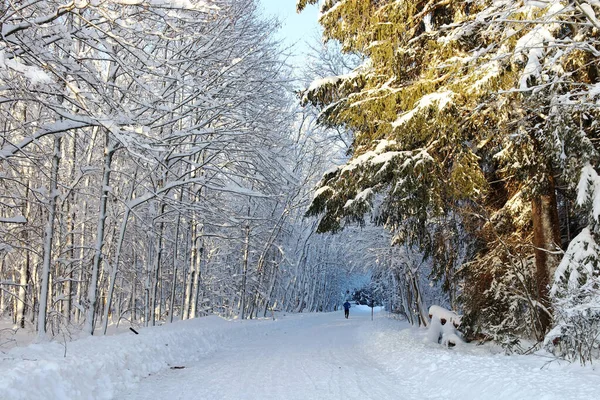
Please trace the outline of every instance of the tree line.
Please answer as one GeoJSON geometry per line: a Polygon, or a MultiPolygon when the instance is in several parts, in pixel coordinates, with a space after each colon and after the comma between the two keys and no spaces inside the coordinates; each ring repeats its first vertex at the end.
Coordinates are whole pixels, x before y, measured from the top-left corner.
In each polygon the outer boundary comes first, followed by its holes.
{"type": "Polygon", "coordinates": [[[269,316],[275,311],[325,311],[334,309],[348,271],[343,247],[337,248],[338,239],[316,240],[313,220],[303,218],[304,207],[311,198],[310,189],[337,148],[334,142],[326,138],[310,112],[299,110],[290,90],[289,70],[283,60],[281,47],[272,37],[277,23],[260,17],[255,0],[176,1],[166,0],[106,0],[89,2],[53,0],[40,2],[5,2],[0,5],[0,123],[0,316],[11,316],[16,327],[37,329],[40,340],[82,329],[88,334],[105,333],[111,323],[152,325],[214,313],[228,317],[251,318],[269,316]]]}

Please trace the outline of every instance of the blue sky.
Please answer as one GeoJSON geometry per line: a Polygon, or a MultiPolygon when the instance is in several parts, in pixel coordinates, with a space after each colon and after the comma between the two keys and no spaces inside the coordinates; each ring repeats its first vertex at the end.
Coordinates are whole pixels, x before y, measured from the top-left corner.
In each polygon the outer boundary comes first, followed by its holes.
{"type": "Polygon", "coordinates": [[[301,62],[302,56],[307,50],[304,40],[309,40],[318,33],[319,27],[317,20],[318,16],[318,6],[309,6],[300,14],[296,13],[296,0],[259,0],[266,15],[275,16],[282,22],[282,27],[276,37],[282,38],[286,46],[294,46],[292,50],[294,54],[294,58],[292,62],[297,63],[301,62]]]}

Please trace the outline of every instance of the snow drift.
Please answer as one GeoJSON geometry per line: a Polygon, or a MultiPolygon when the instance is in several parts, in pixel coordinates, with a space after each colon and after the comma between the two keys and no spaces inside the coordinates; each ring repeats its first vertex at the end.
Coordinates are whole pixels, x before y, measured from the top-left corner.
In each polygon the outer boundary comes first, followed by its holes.
{"type": "Polygon", "coordinates": [[[142,329],[139,335],[128,333],[111,336],[90,337],[67,343],[65,357],[65,344],[55,343],[34,344],[23,348],[16,348],[3,355],[0,361],[0,397],[4,400],[47,399],[57,400],[88,399],[112,399],[119,391],[132,386],[142,378],[181,363],[196,361],[225,346],[227,342],[238,337],[242,338],[251,330],[259,325],[264,326],[253,321],[227,321],[217,317],[207,317],[151,328],[142,329]]]}

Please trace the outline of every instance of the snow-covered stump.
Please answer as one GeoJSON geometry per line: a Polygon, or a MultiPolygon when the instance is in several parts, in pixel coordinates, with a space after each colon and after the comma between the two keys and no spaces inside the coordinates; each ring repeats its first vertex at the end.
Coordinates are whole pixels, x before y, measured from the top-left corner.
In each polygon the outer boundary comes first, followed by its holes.
{"type": "Polygon", "coordinates": [[[453,347],[463,343],[462,336],[460,332],[456,329],[460,326],[461,320],[461,316],[440,306],[432,305],[429,309],[429,317],[431,322],[428,328],[428,333],[427,337],[429,341],[442,344],[447,347],[453,347]]]}

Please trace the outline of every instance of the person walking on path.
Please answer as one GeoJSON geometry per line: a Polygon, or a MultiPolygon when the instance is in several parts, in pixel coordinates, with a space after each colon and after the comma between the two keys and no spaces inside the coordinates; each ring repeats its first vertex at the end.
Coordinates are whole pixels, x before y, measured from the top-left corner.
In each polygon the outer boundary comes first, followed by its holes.
{"type": "Polygon", "coordinates": [[[351,304],[347,301],[342,305],[344,306],[345,318],[348,319],[349,315],[349,310],[351,306],[351,304]]]}

